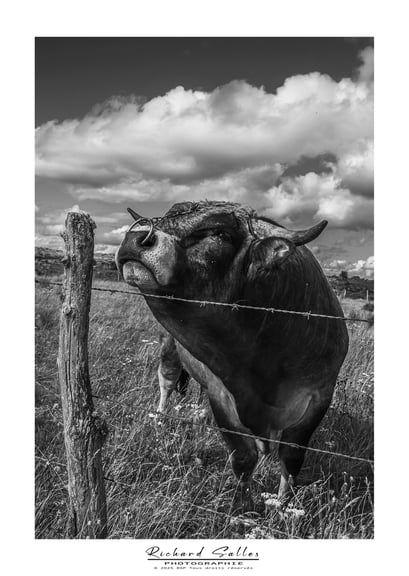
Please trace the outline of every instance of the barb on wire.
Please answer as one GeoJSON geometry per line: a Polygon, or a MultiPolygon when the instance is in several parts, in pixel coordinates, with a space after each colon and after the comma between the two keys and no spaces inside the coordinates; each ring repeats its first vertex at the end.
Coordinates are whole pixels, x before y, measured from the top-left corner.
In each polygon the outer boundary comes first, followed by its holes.
{"type": "MultiPolygon", "coordinates": [[[[372,320],[359,318],[350,318],[342,316],[338,316],[315,313],[308,311],[297,311],[268,307],[255,306],[242,304],[200,300],[183,298],[165,295],[150,294],[146,293],[127,290],[109,289],[93,286],[91,290],[104,292],[130,294],[139,297],[153,298],[158,299],[175,301],[193,304],[197,304],[201,307],[209,305],[232,308],[233,310],[244,309],[258,311],[263,311],[273,313],[279,313],[303,316],[308,318],[312,317],[332,319],[354,322],[360,322],[372,324],[372,320]]],[[[64,285],[60,282],[44,281],[35,279],[36,284],[60,286],[64,285]]]]}

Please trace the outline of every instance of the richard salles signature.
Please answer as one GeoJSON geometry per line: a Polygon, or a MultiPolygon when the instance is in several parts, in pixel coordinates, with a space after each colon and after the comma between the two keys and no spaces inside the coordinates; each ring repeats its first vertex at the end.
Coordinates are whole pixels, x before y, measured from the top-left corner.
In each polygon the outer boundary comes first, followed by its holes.
{"type": "Polygon", "coordinates": [[[252,552],[248,546],[238,546],[232,547],[226,545],[213,548],[203,546],[196,551],[184,551],[176,547],[171,550],[164,550],[157,546],[151,546],[145,550],[149,560],[208,560],[228,560],[253,561],[259,559],[258,552],[252,552]]]}

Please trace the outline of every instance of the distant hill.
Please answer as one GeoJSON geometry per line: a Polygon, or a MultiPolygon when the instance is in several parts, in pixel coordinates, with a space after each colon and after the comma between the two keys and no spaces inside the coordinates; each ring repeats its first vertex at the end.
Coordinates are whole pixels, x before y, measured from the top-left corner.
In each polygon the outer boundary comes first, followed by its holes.
{"type": "Polygon", "coordinates": [[[374,279],[367,279],[356,276],[348,277],[341,273],[340,275],[327,276],[331,285],[338,295],[351,298],[367,298],[370,300],[374,299],[374,279]]]}
{"type": "MultiPolygon", "coordinates": [[[[328,276],[328,280],[333,288],[339,296],[351,298],[368,298],[373,301],[374,295],[374,281],[356,276],[349,278],[344,274],[332,275],[328,276]]],[[[64,268],[61,261],[64,255],[63,251],[47,248],[35,247],[35,272],[37,276],[63,276],[64,268]]],[[[113,254],[103,254],[95,253],[94,258],[96,263],[94,269],[94,278],[102,280],[120,280],[116,267],[113,254]]]]}
{"type": "MultiPolygon", "coordinates": [[[[61,276],[64,272],[64,267],[61,261],[64,256],[63,251],[41,247],[35,247],[35,272],[37,276],[61,276]]],[[[113,254],[100,254],[96,253],[94,256],[95,262],[93,277],[97,279],[110,280],[119,280],[119,275],[115,263],[113,254]]]]}

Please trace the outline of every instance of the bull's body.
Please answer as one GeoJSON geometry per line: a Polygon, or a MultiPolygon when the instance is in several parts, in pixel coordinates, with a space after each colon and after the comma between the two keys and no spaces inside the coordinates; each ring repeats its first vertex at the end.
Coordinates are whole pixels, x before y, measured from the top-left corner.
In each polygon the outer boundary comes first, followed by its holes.
{"type": "MultiPolygon", "coordinates": [[[[183,367],[208,391],[211,406],[218,426],[235,432],[243,432],[274,439],[282,431],[281,441],[305,446],[329,406],[338,374],[348,347],[348,337],[344,321],[241,308],[219,307],[209,304],[205,306],[146,297],[147,302],[156,318],[174,338],[174,374],[166,373],[168,363],[162,360],[160,371],[161,388],[170,391],[176,380],[176,372],[183,367]]],[[[132,284],[142,287],[143,291],[205,301],[219,301],[268,308],[317,313],[330,316],[342,316],[342,310],[317,261],[307,248],[286,239],[287,231],[275,223],[259,219],[255,214],[235,205],[208,203],[200,210],[171,218],[155,227],[156,243],[144,249],[140,238],[145,238],[149,227],[144,226],[127,235],[118,254],[119,268],[125,267],[123,276],[132,284]],[[220,229],[229,231],[228,241],[213,232],[220,229]]],[[[257,444],[252,438],[222,432],[232,455],[232,465],[242,489],[240,501],[246,508],[251,502],[247,485],[258,458],[257,444]]],[[[297,476],[306,450],[282,444],[279,450],[282,467],[281,496],[286,492],[289,475],[297,476]]]]}

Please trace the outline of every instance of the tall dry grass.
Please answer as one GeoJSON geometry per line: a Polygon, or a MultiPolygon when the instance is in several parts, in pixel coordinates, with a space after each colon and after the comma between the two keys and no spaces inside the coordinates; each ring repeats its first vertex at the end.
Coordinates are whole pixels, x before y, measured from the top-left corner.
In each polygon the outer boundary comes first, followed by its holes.
{"type": "MultiPolygon", "coordinates": [[[[262,513],[245,519],[232,517],[229,512],[236,485],[228,461],[226,449],[218,433],[203,426],[190,426],[178,421],[158,422],[149,414],[157,405],[158,328],[143,300],[129,295],[93,292],[89,336],[90,370],[96,412],[108,423],[109,433],[103,455],[107,494],[110,538],[373,538],[373,471],[370,464],[309,451],[292,501],[286,509],[277,507],[274,495],[279,481],[279,465],[274,455],[260,462],[254,476],[254,495],[262,513]]],[[[61,410],[56,363],[58,346],[59,288],[36,287],[36,538],[65,538],[68,499],[61,410]]],[[[340,452],[369,459],[373,457],[373,333],[364,324],[349,323],[351,344],[330,409],[309,445],[330,452],[340,452]]],[[[184,400],[174,395],[168,412],[194,421],[198,413],[199,387],[192,383],[184,400]]],[[[356,310],[359,304],[343,301],[346,313],[356,310]]],[[[106,287],[119,287],[118,283],[99,283],[106,287]]]]}

